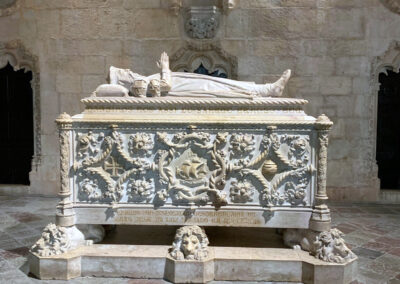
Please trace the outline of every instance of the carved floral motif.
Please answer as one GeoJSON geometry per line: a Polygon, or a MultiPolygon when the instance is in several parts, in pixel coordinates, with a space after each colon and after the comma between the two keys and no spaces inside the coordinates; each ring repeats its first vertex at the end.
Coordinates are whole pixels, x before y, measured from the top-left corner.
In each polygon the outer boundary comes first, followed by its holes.
{"type": "Polygon", "coordinates": [[[171,257],[176,260],[204,260],[208,255],[208,246],[209,242],[207,237],[203,229],[198,226],[185,226],[178,229],[176,233],[170,254],[171,257]]]}
{"type": "Polygon", "coordinates": [[[231,185],[230,193],[230,197],[233,202],[238,203],[245,203],[253,200],[253,197],[255,190],[254,186],[249,182],[247,181],[242,181],[236,182],[238,181],[233,181],[231,185]]]}
{"type": "Polygon", "coordinates": [[[31,247],[30,252],[31,252],[41,257],[44,257],[61,254],[67,251],[70,246],[70,243],[65,228],[56,225],[51,223],[45,227],[41,236],[39,240],[31,247]]]}
{"type": "Polygon", "coordinates": [[[147,133],[137,133],[133,135],[130,135],[129,140],[129,148],[130,152],[134,154],[137,153],[149,153],[152,149],[154,145],[151,135],[147,133]]]}
{"type": "Polygon", "coordinates": [[[100,199],[102,195],[101,190],[99,189],[97,180],[93,180],[88,178],[85,178],[80,184],[80,190],[79,192],[81,196],[80,197],[84,199],[86,199],[90,201],[94,201],[100,199]]]}
{"type": "Polygon", "coordinates": [[[285,185],[285,190],[284,194],[289,203],[293,205],[298,205],[300,204],[305,205],[305,201],[304,200],[306,196],[306,183],[302,183],[296,184],[292,182],[287,182],[285,185]]]}
{"type": "Polygon", "coordinates": [[[141,179],[136,180],[134,179],[130,179],[127,186],[127,191],[129,195],[133,198],[137,197],[139,199],[148,201],[151,199],[154,192],[154,183],[153,179],[147,179],[147,181],[144,177],[141,179]]]}
{"type": "Polygon", "coordinates": [[[307,139],[302,137],[298,137],[291,141],[289,145],[288,158],[289,160],[291,165],[295,167],[299,167],[303,165],[309,161],[309,157],[307,149],[307,145],[309,144],[307,139]]]}
{"type": "Polygon", "coordinates": [[[242,156],[254,150],[255,146],[254,135],[248,134],[244,134],[240,133],[238,134],[234,134],[231,136],[229,149],[233,156],[242,156]]]}

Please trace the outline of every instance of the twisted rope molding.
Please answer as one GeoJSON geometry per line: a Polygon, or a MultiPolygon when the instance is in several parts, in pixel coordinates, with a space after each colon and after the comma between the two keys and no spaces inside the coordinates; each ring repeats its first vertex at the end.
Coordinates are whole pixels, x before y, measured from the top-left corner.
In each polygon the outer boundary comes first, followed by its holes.
{"type": "Polygon", "coordinates": [[[148,98],[126,97],[89,97],[81,100],[87,108],[127,108],[131,109],[140,108],[152,108],[164,107],[162,108],[170,107],[175,108],[179,107],[196,108],[222,108],[241,107],[260,108],[277,107],[288,108],[290,107],[299,108],[309,102],[303,99],[285,98],[265,98],[243,99],[206,98],[173,98],[169,97],[161,98],[148,98]]]}
{"type": "MultiPolygon", "coordinates": [[[[88,126],[92,129],[107,129],[107,127],[111,122],[119,125],[121,129],[130,128],[125,126],[123,126],[128,124],[132,125],[136,124],[141,126],[146,125],[152,124],[159,125],[161,121],[153,120],[130,120],[130,121],[119,119],[107,120],[103,119],[95,120],[87,120],[76,119],[76,122],[85,123],[85,125],[80,127],[78,124],[74,129],[86,129],[88,126]]],[[[224,126],[246,124],[266,126],[270,125],[279,126],[289,126],[296,127],[296,129],[296,130],[300,130],[297,127],[304,126],[306,130],[308,126],[312,126],[316,124],[314,120],[295,121],[283,120],[273,120],[269,121],[254,121],[248,122],[226,121],[222,123],[224,126]]],[[[162,123],[167,123],[182,124],[186,125],[190,123],[198,125],[207,124],[211,123],[208,121],[203,121],[189,122],[176,119],[170,119],[167,121],[164,120],[162,123]]],[[[324,126],[328,128],[333,124],[327,123],[325,124],[317,124],[320,126],[324,126]]],[[[183,131],[188,128],[182,128],[183,131]]],[[[284,129],[287,130],[292,130],[290,129],[284,129]]],[[[232,129],[234,130],[238,128],[232,129]]]]}

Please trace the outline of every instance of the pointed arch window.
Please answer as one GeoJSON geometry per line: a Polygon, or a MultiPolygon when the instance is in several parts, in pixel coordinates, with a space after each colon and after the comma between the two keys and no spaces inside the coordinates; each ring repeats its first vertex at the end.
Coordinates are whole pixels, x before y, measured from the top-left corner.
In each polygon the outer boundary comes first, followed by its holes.
{"type": "Polygon", "coordinates": [[[32,76],[32,72],[22,69],[15,71],[9,62],[6,66],[0,69],[0,153],[2,153],[2,161],[0,164],[0,184],[18,184],[29,185],[29,173],[31,170],[32,158],[34,154],[34,135],[33,112],[33,93],[31,85],[32,76]]]}
{"type": "Polygon", "coordinates": [[[400,101],[400,73],[388,70],[379,74],[379,80],[380,86],[378,94],[377,127],[377,139],[376,156],[378,167],[378,176],[380,180],[382,189],[400,189],[400,121],[399,117],[400,101]]]}

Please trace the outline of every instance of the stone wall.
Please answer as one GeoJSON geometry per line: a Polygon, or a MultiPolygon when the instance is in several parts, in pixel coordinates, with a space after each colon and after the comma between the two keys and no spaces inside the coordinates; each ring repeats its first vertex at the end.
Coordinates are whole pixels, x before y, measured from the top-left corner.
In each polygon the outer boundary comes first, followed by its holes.
{"type": "MultiPolygon", "coordinates": [[[[238,79],[255,81],[259,83],[275,80],[285,69],[290,68],[294,71],[285,95],[290,97],[307,98],[310,102],[306,109],[308,113],[315,116],[325,112],[335,123],[331,137],[328,168],[328,187],[332,198],[338,200],[376,200],[379,189],[375,156],[375,105],[377,84],[373,62],[386,51],[393,40],[400,37],[400,16],[386,8],[379,0],[241,0],[231,12],[222,15],[220,27],[212,43],[219,43],[224,50],[238,59],[238,79]]],[[[168,0],[15,0],[11,7],[0,8],[0,41],[4,43],[19,39],[28,51],[37,57],[40,75],[41,121],[42,156],[40,165],[31,171],[31,193],[50,195],[56,194],[58,190],[58,140],[54,121],[60,112],[75,114],[82,111],[83,107],[79,100],[88,95],[101,83],[105,82],[108,68],[112,65],[134,69],[137,73],[150,74],[157,72],[155,61],[162,51],[172,54],[185,44],[188,39],[184,33],[181,15],[177,16],[168,9],[168,0]]]]}

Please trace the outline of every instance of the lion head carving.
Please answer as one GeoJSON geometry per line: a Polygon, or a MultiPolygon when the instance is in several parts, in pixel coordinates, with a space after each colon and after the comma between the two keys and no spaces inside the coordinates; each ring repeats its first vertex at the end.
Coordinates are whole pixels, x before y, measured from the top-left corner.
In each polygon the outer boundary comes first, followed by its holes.
{"type": "Polygon", "coordinates": [[[207,237],[203,229],[198,226],[192,225],[194,226],[186,226],[182,227],[177,230],[173,244],[170,253],[171,257],[177,260],[201,260],[205,259],[208,255],[208,246],[209,242],[207,237]]]}

